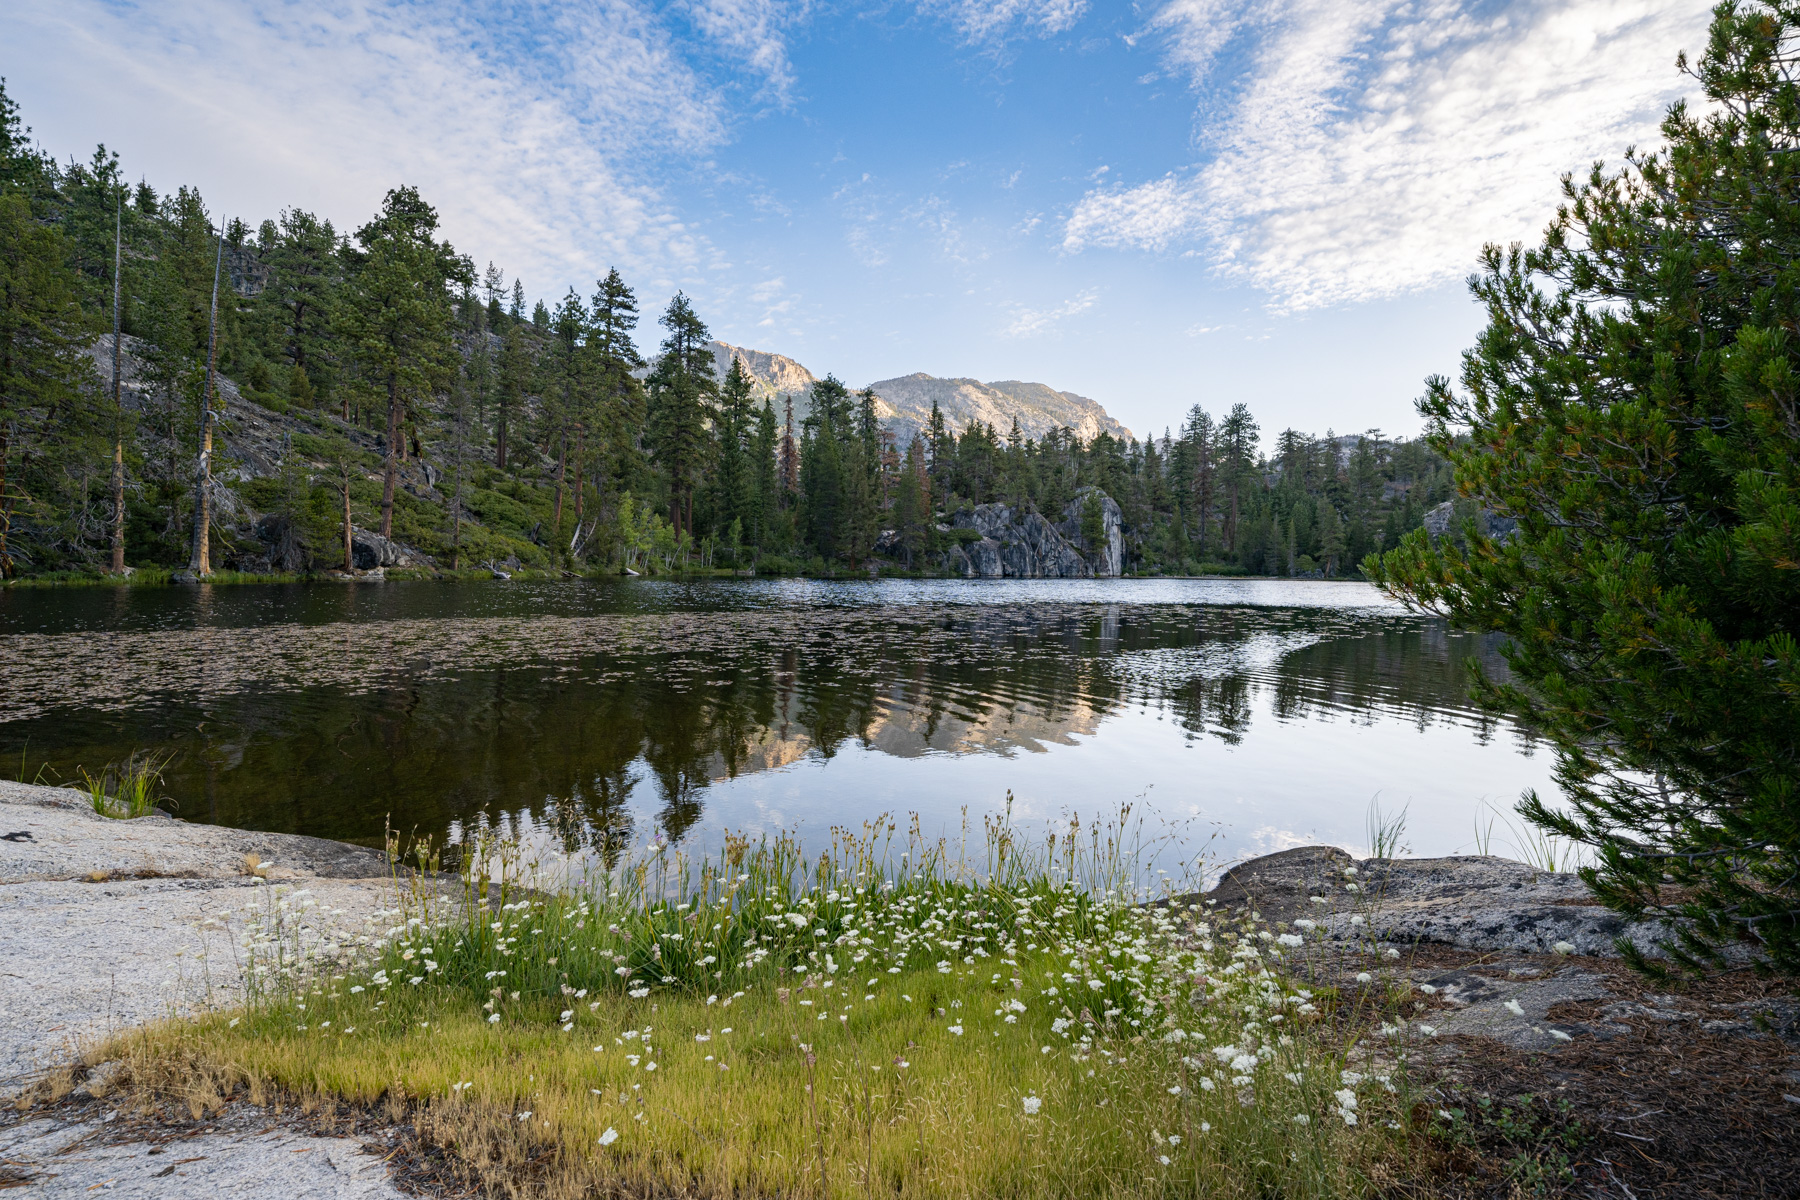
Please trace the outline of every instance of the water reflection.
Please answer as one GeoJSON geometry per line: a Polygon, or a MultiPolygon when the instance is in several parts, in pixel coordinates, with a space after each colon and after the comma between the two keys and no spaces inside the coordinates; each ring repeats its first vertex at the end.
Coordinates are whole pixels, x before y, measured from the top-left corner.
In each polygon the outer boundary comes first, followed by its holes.
{"type": "MultiPolygon", "coordinates": [[[[1472,656],[1503,670],[1495,645],[1398,612],[1366,589],[1158,584],[1136,588],[783,583],[638,588],[538,585],[528,592],[450,587],[235,589],[108,596],[10,606],[0,616],[8,685],[0,695],[0,752],[65,776],[149,746],[178,752],[168,783],[187,819],[376,842],[388,826],[427,834],[480,826],[545,835],[570,850],[612,846],[658,831],[699,844],[725,826],[830,826],[894,808],[953,814],[962,804],[991,809],[1011,787],[1032,810],[1101,806],[1149,786],[1174,809],[1249,803],[1292,816],[1366,792],[1362,777],[1444,780],[1468,793],[1520,758],[1517,746],[1492,746],[1497,726],[1466,703],[1459,660],[1472,656]],[[1382,761],[1334,738],[1336,725],[1409,732],[1382,761]],[[1290,760],[1271,776],[1251,737],[1290,760]]],[[[1442,801],[1462,813],[1473,793],[1442,801]]],[[[1513,773],[1535,781],[1536,763],[1513,773]]]]}

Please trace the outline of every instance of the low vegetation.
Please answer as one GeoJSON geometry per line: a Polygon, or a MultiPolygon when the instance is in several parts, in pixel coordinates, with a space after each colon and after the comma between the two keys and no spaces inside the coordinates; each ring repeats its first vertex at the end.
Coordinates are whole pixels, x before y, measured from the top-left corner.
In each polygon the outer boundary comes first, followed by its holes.
{"type": "Polygon", "coordinates": [[[372,930],[334,929],[305,894],[273,885],[241,915],[247,1008],[137,1032],[116,1048],[143,1080],[207,1080],[200,1109],[240,1086],[406,1110],[421,1138],[447,1155],[464,1182],[507,1194],[576,1195],[617,1190],[790,1195],[1359,1195],[1394,1177],[1414,1128],[1400,1043],[1359,1041],[1352,994],[1305,984],[1306,933],[1231,919],[1166,887],[1162,903],[1144,903],[1122,822],[1024,843],[1005,822],[988,826],[981,862],[880,821],[809,862],[789,840],[731,841],[716,859],[697,865],[658,845],[557,888],[507,846],[477,845],[464,856],[461,895],[445,899],[420,884],[372,930]]]}
{"type": "MultiPolygon", "coordinates": [[[[154,752],[136,752],[123,762],[107,765],[97,777],[82,768],[80,791],[86,796],[96,814],[113,819],[133,819],[150,815],[163,802],[172,802],[159,792],[171,755],[154,752]]],[[[23,757],[21,763],[21,780],[23,776],[23,757]]]]}

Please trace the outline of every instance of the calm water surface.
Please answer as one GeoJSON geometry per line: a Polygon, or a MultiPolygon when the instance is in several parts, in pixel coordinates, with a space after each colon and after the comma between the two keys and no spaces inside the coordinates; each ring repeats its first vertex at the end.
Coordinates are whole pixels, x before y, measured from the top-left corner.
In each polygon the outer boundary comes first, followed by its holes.
{"type": "Polygon", "coordinates": [[[1493,643],[1404,612],[1364,584],[1254,581],[664,582],[633,580],[0,591],[0,762],[63,781],[147,747],[175,754],[166,785],[185,819],[378,843],[385,825],[437,835],[490,826],[577,848],[659,833],[704,849],[728,830],[795,830],[811,840],[882,812],[917,813],[928,831],[950,831],[1006,804],[1023,820],[1110,813],[1126,802],[1223,859],[1314,841],[1363,846],[1370,803],[1408,812],[1407,841],[1417,855],[1470,851],[1488,805],[1505,811],[1528,786],[1551,793],[1550,761],[1509,724],[1486,719],[1465,700],[1461,660],[1472,657],[1503,671],[1493,643]]]}

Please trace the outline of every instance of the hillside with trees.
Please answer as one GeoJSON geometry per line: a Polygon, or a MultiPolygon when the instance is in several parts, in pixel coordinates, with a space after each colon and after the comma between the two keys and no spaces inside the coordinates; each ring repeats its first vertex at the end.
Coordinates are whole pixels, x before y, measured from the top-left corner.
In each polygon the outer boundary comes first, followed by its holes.
{"type": "MultiPolygon", "coordinates": [[[[353,230],[293,207],[256,224],[218,218],[195,189],[129,184],[114,152],[61,164],[37,147],[0,86],[0,575],[8,579],[158,572],[292,574],[369,570],[760,571],[941,570],[958,538],[955,514],[986,502],[1055,515],[1088,487],[1116,500],[1123,523],[1125,573],[1348,574],[1364,555],[1392,548],[1453,490],[1447,462],[1422,442],[1363,435],[1264,434],[1245,402],[1215,414],[1195,405],[1181,429],[1145,439],[1052,427],[1036,438],[977,419],[958,427],[933,404],[927,418],[896,423],[875,389],[853,390],[832,375],[811,382],[799,406],[757,381],[750,352],[725,356],[687,296],[676,294],[645,337],[637,294],[615,268],[552,303],[529,303],[524,282],[449,245],[427,198],[402,185],[353,230]]],[[[1070,404],[1086,399],[1023,383],[1070,404]]]]}

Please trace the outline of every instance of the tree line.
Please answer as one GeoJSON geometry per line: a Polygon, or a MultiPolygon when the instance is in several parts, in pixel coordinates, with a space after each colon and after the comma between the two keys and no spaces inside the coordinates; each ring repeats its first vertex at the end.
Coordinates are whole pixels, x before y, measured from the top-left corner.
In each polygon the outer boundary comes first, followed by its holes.
{"type": "Polygon", "coordinates": [[[483,270],[441,236],[436,210],[412,187],[395,187],[369,221],[349,231],[297,208],[256,224],[217,218],[194,188],[129,184],[112,151],[61,164],[36,146],[0,82],[0,575],[117,572],[132,568],[303,572],[352,567],[356,530],[376,533],[453,568],[504,563],[544,568],[664,570],[756,565],[766,570],[862,568],[881,544],[890,567],[929,570],[958,533],[945,525],[956,510],[993,501],[1058,517],[1081,487],[1098,486],[1124,511],[1128,570],[1343,574],[1366,553],[1390,548],[1451,490],[1447,463],[1422,443],[1380,437],[1316,438],[1287,429],[1263,452],[1257,423],[1242,403],[1216,419],[1196,405],[1180,432],[1140,441],[1056,430],[1036,440],[976,422],[958,431],[935,409],[927,429],[902,447],[876,417],[876,397],[829,376],[813,386],[809,413],[796,422],[791,397],[762,397],[740,359],[720,378],[705,321],[679,292],[661,313],[656,351],[638,348],[639,299],[616,269],[548,306],[490,262],[483,270]]]}

